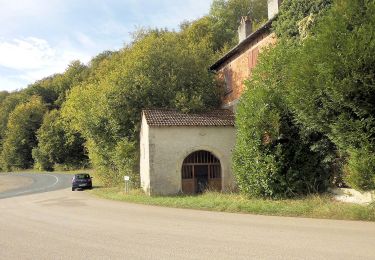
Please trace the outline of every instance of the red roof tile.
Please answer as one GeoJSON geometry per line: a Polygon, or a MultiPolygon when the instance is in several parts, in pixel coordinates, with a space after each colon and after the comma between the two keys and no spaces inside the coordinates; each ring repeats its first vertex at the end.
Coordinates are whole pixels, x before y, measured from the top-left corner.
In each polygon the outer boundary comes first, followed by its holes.
{"type": "Polygon", "coordinates": [[[173,110],[159,109],[146,109],[148,110],[143,110],[148,126],[234,126],[234,115],[232,111],[224,109],[220,109],[202,113],[187,114],[173,110]]]}

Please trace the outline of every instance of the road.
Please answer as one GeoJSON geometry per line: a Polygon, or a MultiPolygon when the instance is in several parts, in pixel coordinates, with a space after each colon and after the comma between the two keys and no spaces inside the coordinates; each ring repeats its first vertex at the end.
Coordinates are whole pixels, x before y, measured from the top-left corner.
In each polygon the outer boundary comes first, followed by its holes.
{"type": "Polygon", "coordinates": [[[80,191],[72,192],[69,188],[29,195],[0,199],[0,259],[375,259],[375,223],[262,216],[155,207],[111,201],[95,198],[86,192],[80,191]]]}
{"type": "Polygon", "coordinates": [[[40,174],[18,173],[9,173],[7,174],[0,174],[0,199],[12,197],[51,191],[57,190],[69,187],[71,187],[71,183],[72,175],[66,174],[40,174]]]}

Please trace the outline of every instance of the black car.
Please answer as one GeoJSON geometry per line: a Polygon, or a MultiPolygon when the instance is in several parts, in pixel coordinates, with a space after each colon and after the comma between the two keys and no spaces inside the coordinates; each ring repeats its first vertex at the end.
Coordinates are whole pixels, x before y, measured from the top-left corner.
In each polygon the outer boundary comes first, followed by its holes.
{"type": "Polygon", "coordinates": [[[92,177],[88,174],[83,173],[79,174],[75,174],[72,180],[72,190],[73,192],[76,188],[87,189],[92,189],[92,177]]]}

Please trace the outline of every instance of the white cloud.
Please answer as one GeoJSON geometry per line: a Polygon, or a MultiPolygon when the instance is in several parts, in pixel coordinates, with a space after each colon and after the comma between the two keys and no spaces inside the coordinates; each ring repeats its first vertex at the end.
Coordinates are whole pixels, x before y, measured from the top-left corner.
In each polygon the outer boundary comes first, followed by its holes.
{"type": "Polygon", "coordinates": [[[8,41],[4,40],[0,40],[0,66],[12,71],[12,77],[2,75],[0,79],[1,88],[6,84],[8,89],[22,88],[35,81],[55,73],[59,73],[63,72],[71,61],[78,59],[85,63],[89,61],[91,57],[91,55],[80,50],[63,48],[60,46],[51,46],[46,40],[33,37],[27,37],[29,38],[15,39],[8,41]],[[26,83],[26,85],[20,85],[26,83]]]}
{"type": "Polygon", "coordinates": [[[11,41],[0,41],[0,65],[7,68],[20,70],[25,69],[37,69],[47,65],[53,60],[56,55],[56,51],[50,47],[47,41],[32,37],[22,39],[14,39],[11,41]]]}

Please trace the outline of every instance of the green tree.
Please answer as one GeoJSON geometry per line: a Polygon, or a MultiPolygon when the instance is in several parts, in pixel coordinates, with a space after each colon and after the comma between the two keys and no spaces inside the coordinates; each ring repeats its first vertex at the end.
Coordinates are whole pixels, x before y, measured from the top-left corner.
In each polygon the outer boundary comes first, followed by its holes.
{"type": "Polygon", "coordinates": [[[7,91],[0,91],[0,106],[6,98],[7,97],[11,94],[7,91]]]}
{"type": "Polygon", "coordinates": [[[283,0],[277,19],[273,24],[274,30],[278,38],[287,38],[298,39],[306,37],[307,33],[311,32],[311,30],[330,7],[332,4],[333,0],[283,0]]]}
{"type": "Polygon", "coordinates": [[[256,196],[276,198],[296,196],[324,191],[329,183],[329,174],[330,166],[328,158],[331,144],[320,135],[303,129],[295,121],[293,114],[286,101],[284,82],[285,71],[290,59],[294,56],[293,49],[288,45],[280,43],[276,47],[263,53],[260,62],[252,73],[252,77],[247,83],[247,89],[241,99],[236,116],[237,136],[233,159],[234,169],[239,187],[242,192],[251,196],[256,196]]]}
{"type": "Polygon", "coordinates": [[[33,148],[37,146],[36,131],[40,127],[46,108],[39,96],[32,96],[28,102],[18,105],[10,115],[9,118],[1,155],[2,157],[2,168],[8,171],[12,169],[19,168],[24,169],[29,168],[33,165],[33,161],[31,153],[33,148]]]}
{"type": "Polygon", "coordinates": [[[0,105],[0,136],[1,140],[4,139],[10,113],[14,110],[17,105],[25,101],[26,99],[25,95],[22,95],[24,94],[18,92],[14,92],[5,97],[5,98],[0,105]]]}
{"type": "Polygon", "coordinates": [[[37,136],[38,146],[33,149],[32,153],[35,163],[34,167],[43,170],[53,170],[55,165],[61,165],[67,169],[72,169],[82,167],[87,163],[87,157],[85,154],[85,150],[83,145],[84,141],[77,132],[76,133],[69,129],[60,116],[60,110],[52,110],[45,115],[41,126],[37,132],[37,136]]]}
{"type": "Polygon", "coordinates": [[[213,34],[212,39],[214,50],[219,50],[227,44],[231,47],[235,46],[238,42],[237,30],[242,16],[249,16],[254,22],[255,27],[267,20],[267,1],[263,0],[214,0],[211,6],[209,17],[211,20],[213,34]]]}
{"type": "Polygon", "coordinates": [[[346,170],[347,180],[352,187],[365,190],[374,187],[375,165],[374,159],[375,145],[374,137],[375,133],[375,57],[372,53],[375,53],[375,2],[368,0],[359,1],[337,0],[331,10],[321,20],[314,31],[314,36],[306,38],[299,48],[289,67],[289,76],[286,82],[289,90],[289,101],[298,121],[307,128],[324,133],[337,145],[342,155],[348,158],[346,170]]]}
{"type": "MultiPolygon", "coordinates": [[[[89,156],[95,167],[103,167],[110,172],[118,172],[125,168],[116,161],[117,155],[110,151],[134,151],[128,147],[137,143],[142,109],[155,107],[168,108],[176,108],[186,112],[200,110],[215,107],[219,104],[219,91],[213,75],[206,70],[213,61],[213,53],[207,41],[196,42],[190,41],[188,36],[179,33],[157,30],[153,30],[139,35],[132,44],[113,54],[101,61],[95,72],[91,73],[92,77],[85,82],[72,89],[63,108],[63,114],[75,129],[81,133],[88,141],[89,156]],[[120,144],[126,142],[128,148],[117,150],[120,144]]],[[[134,159],[134,152],[129,155],[134,159]]]]}

